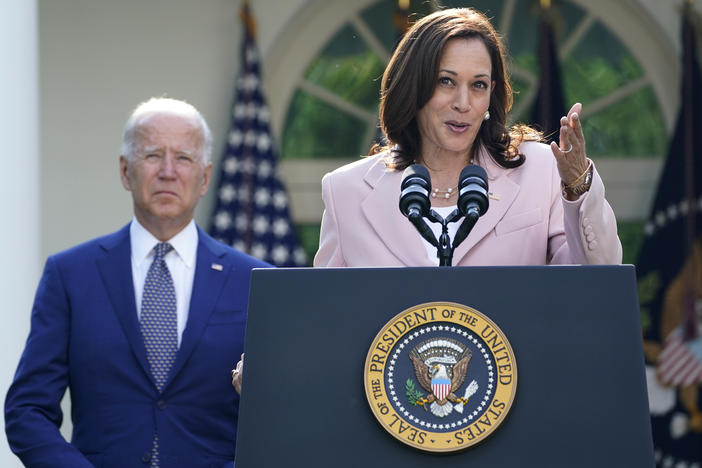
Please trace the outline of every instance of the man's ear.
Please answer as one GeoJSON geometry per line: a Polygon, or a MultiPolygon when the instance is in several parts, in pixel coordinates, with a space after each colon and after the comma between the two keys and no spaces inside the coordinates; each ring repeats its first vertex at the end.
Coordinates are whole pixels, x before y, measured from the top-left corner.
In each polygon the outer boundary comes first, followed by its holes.
{"type": "Polygon", "coordinates": [[[202,184],[200,193],[200,197],[203,197],[207,192],[210,183],[211,177],[211,173],[213,165],[211,161],[206,166],[204,171],[202,184]]]}
{"type": "Polygon", "coordinates": [[[131,191],[130,180],[129,182],[128,171],[129,161],[124,155],[120,155],[119,161],[120,173],[120,178],[123,186],[127,191],[131,191]]]}

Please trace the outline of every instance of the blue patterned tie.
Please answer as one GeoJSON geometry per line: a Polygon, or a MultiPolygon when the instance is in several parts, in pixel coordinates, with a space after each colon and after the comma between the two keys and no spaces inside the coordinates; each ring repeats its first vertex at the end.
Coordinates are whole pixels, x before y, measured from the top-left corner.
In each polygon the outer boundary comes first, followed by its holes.
{"type": "MultiPolygon", "coordinates": [[[[155,254],[154,259],[147,273],[144,285],[141,313],[140,327],[146,350],[148,362],[158,390],[161,391],[167,380],[177,352],[177,326],[176,299],[173,281],[164,259],[165,255],[174,248],[169,243],[159,243],[154,247],[155,254]]],[[[152,450],[151,467],[159,467],[159,455],[158,434],[154,433],[152,450]]]]}

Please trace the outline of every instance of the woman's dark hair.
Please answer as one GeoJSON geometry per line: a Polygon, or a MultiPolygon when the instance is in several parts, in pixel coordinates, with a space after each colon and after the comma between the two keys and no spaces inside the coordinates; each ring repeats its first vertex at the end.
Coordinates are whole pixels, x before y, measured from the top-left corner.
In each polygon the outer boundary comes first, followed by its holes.
{"type": "Polygon", "coordinates": [[[472,8],[458,8],[438,11],[419,20],[409,29],[398,45],[383,75],[381,89],[380,124],[387,140],[385,145],[375,144],[368,154],[374,154],[389,148],[393,149],[387,161],[388,165],[402,170],[418,158],[421,147],[421,138],[416,117],[419,111],[432,97],[437,81],[441,56],[448,41],[455,38],[480,39],[485,44],[492,63],[491,77],[494,82],[489,108],[490,118],[482,123],[472,147],[471,157],[475,160],[480,146],[484,146],[495,161],[506,169],[520,166],[526,158],[516,149],[522,141],[541,140],[541,134],[525,125],[517,125],[508,131],[506,127],[506,116],[512,106],[513,96],[504,61],[504,48],[496,31],[486,16],[472,8]]]}

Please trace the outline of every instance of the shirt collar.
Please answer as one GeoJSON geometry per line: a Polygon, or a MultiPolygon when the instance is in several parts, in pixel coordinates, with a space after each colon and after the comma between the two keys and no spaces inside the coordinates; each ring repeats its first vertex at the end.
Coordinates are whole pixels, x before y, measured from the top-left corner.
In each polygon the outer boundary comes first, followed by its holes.
{"type": "MultiPolygon", "coordinates": [[[[130,225],[130,237],[132,257],[136,264],[139,265],[146,260],[153,256],[153,249],[160,241],[156,238],[134,218],[130,225]]],[[[198,239],[198,235],[194,220],[191,220],[189,224],[173,237],[167,241],[172,247],[188,268],[192,268],[195,263],[198,239]]]]}

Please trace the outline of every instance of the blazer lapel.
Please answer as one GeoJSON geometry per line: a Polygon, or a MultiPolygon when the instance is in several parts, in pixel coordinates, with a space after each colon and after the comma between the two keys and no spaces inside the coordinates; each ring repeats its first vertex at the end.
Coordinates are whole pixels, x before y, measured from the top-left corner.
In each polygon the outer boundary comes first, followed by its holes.
{"type": "Polygon", "coordinates": [[[488,211],[478,219],[473,229],[465,240],[454,250],[453,265],[458,265],[471,249],[495,228],[496,224],[502,219],[520,191],[520,186],[508,177],[512,169],[505,169],[497,165],[484,148],[480,155],[480,160],[488,175],[489,204],[488,211]]]}
{"type": "MultiPolygon", "coordinates": [[[[404,264],[410,266],[435,266],[426,254],[422,238],[408,219],[401,214],[398,207],[402,175],[401,171],[387,170],[382,162],[377,162],[366,173],[364,180],[372,189],[361,205],[362,210],[368,221],[386,247],[404,264]],[[388,200],[392,200],[392,207],[388,213],[388,200]]],[[[496,225],[504,216],[516,198],[520,190],[520,186],[508,177],[512,170],[503,168],[495,163],[486,150],[482,148],[479,158],[488,175],[488,182],[490,195],[488,211],[480,218],[467,238],[454,250],[453,265],[458,265],[471,249],[493,230],[496,225]]]]}
{"type": "Polygon", "coordinates": [[[151,374],[146,358],[145,346],[139,329],[133,283],[131,263],[131,248],[129,232],[130,223],[112,236],[105,239],[101,244],[104,253],[96,259],[97,267],[105,286],[106,291],[125,335],[137,360],[147,375],[151,378],[151,374]]]}
{"type": "Polygon", "coordinates": [[[361,208],[368,221],[386,247],[405,265],[418,266],[433,266],[426,254],[426,250],[421,237],[409,220],[400,212],[399,207],[400,188],[402,180],[402,172],[387,169],[382,161],[378,161],[369,170],[364,177],[365,181],[372,189],[368,195],[361,203],[361,208]],[[388,213],[388,202],[392,207],[388,213]]]}
{"type": "Polygon", "coordinates": [[[164,391],[182,369],[185,363],[199,341],[222,289],[233,267],[230,263],[225,263],[225,250],[198,227],[198,243],[196,265],[187,323],[183,333],[180,347],[168,381],[164,387],[164,391]],[[222,270],[212,268],[213,262],[222,265],[222,270]]]}

